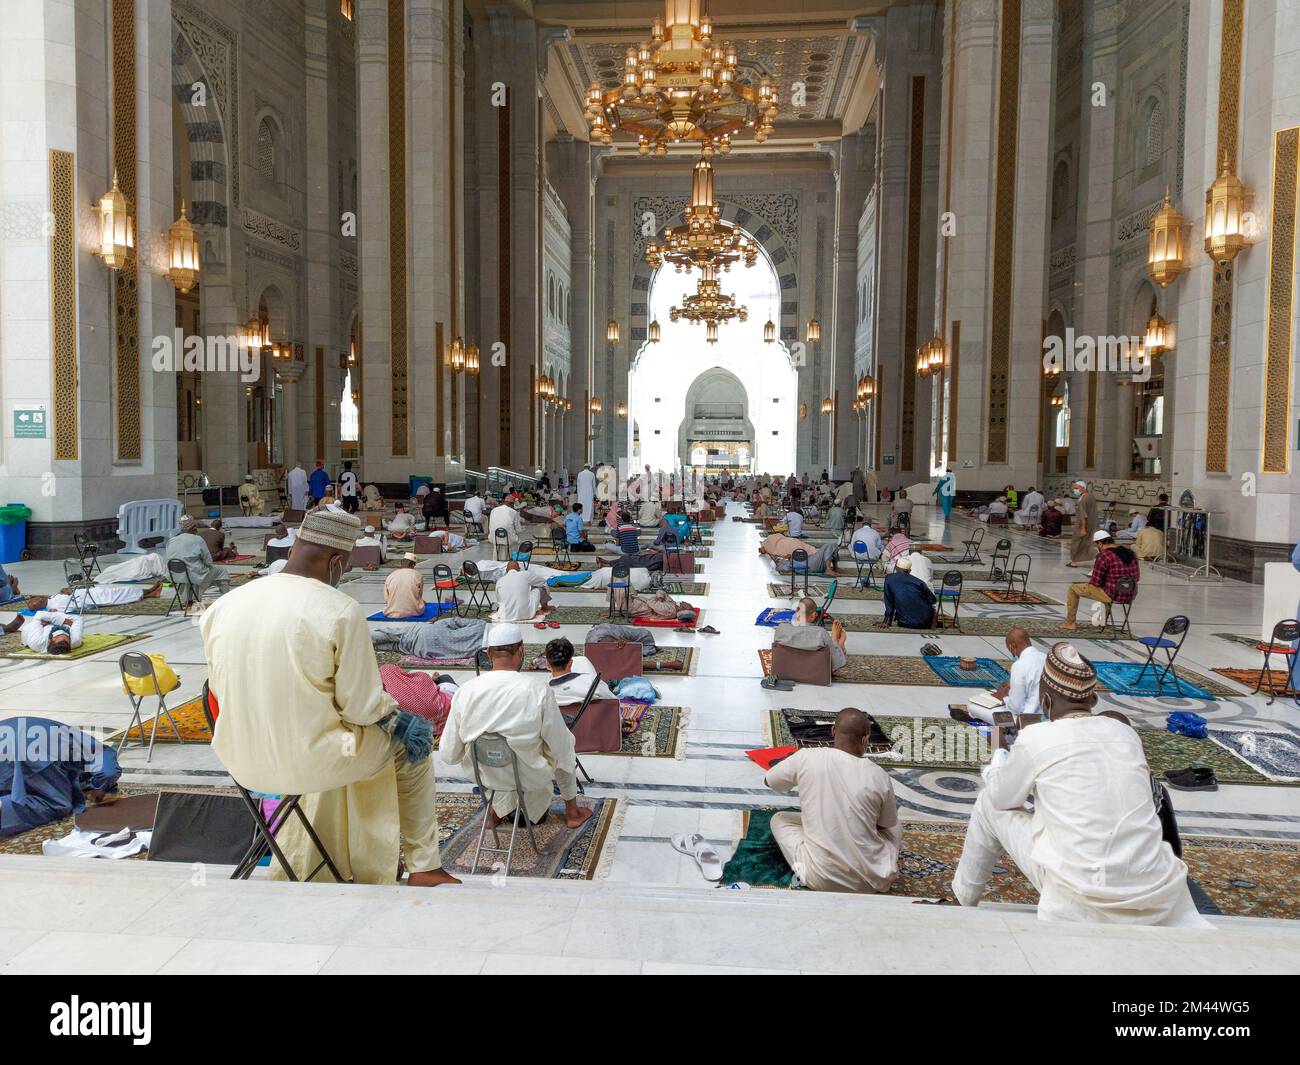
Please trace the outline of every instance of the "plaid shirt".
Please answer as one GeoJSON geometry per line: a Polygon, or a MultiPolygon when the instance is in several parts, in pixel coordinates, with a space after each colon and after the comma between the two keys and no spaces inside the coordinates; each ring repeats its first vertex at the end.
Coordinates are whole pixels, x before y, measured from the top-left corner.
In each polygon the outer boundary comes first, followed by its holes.
{"type": "Polygon", "coordinates": [[[1140,578],[1139,564],[1135,555],[1129,562],[1122,561],[1115,549],[1107,549],[1100,552],[1095,560],[1090,577],[1090,583],[1102,589],[1114,602],[1121,603],[1131,602],[1136,592],[1136,585],[1140,578]],[[1118,581],[1126,576],[1134,581],[1133,593],[1121,597],[1116,595],[1116,586],[1118,581]]]}

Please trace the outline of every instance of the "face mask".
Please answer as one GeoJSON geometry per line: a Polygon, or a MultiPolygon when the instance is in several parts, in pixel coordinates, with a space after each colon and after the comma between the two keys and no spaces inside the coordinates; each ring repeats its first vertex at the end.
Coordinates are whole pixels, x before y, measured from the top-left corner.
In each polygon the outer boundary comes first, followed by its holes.
{"type": "Polygon", "coordinates": [[[331,559],[329,566],[329,585],[336,588],[339,584],[344,571],[341,559],[336,557],[331,559]]]}
{"type": "Polygon", "coordinates": [[[1075,488],[1071,490],[1074,497],[1079,497],[1081,494],[1081,489],[1075,488]]]}

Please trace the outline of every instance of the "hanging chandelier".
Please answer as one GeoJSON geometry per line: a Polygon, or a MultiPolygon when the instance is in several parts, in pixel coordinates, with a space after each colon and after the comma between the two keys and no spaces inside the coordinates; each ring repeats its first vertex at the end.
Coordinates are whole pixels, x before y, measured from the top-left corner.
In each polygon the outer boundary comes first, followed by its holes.
{"type": "Polygon", "coordinates": [[[1206,195],[1204,248],[1215,262],[1230,262],[1247,243],[1245,224],[1248,195],[1244,185],[1232,171],[1230,161],[1225,156],[1220,175],[1208,188],[1206,195]]]}
{"type": "Polygon", "coordinates": [[[736,48],[729,44],[714,41],[711,18],[701,14],[701,0],[664,0],[664,16],[653,19],[650,41],[626,50],[622,85],[606,91],[593,81],[586,94],[586,114],[593,141],[609,145],[618,131],[636,136],[640,155],[665,155],[669,143],[698,142],[706,153],[731,151],[732,137],[750,130],[756,143],[763,143],[772,132],[779,98],[770,78],[763,74],[755,88],[739,78],[736,48]]]}
{"type": "Polygon", "coordinates": [[[819,342],[821,337],[821,327],[819,321],[814,317],[807,322],[806,333],[806,343],[812,343],[819,342]]]}
{"type": "Polygon", "coordinates": [[[672,306],[670,310],[670,319],[675,322],[681,319],[694,323],[704,323],[712,327],[706,339],[715,343],[717,324],[735,319],[744,322],[748,317],[747,306],[737,304],[734,296],[722,292],[717,277],[717,267],[705,264],[695,293],[685,296],[682,307],[672,306]]]}
{"type": "Polygon", "coordinates": [[[1172,204],[1167,186],[1163,204],[1149,226],[1147,271],[1149,276],[1162,287],[1167,287],[1189,268],[1186,251],[1186,243],[1190,225],[1172,204]]]}
{"type": "Polygon", "coordinates": [[[183,202],[180,215],[169,228],[167,236],[168,248],[168,268],[165,274],[178,292],[184,294],[192,290],[197,283],[200,271],[199,246],[195,227],[187,218],[183,202]]]}
{"type": "Polygon", "coordinates": [[[1173,347],[1172,329],[1169,322],[1160,315],[1153,306],[1152,314],[1147,323],[1143,344],[1145,352],[1153,357],[1158,357],[1173,347]]]}
{"type": "Polygon", "coordinates": [[[661,339],[661,326],[656,318],[650,322],[648,329],[648,343],[659,343],[661,339]]]}
{"type": "Polygon", "coordinates": [[[721,209],[714,197],[714,171],[708,158],[701,158],[695,165],[692,177],[692,196],[685,209],[685,221],[681,225],[665,229],[661,241],[651,241],[646,248],[645,261],[654,270],[666,262],[673,264],[678,272],[689,272],[693,267],[716,266],[728,271],[732,264],[742,260],[745,267],[753,267],[758,255],[757,245],[746,237],[738,227],[721,220],[721,209]]]}
{"type": "Polygon", "coordinates": [[[770,318],[764,325],[763,337],[764,343],[770,344],[775,342],[776,338],[776,325],[770,318]]]}
{"type": "Polygon", "coordinates": [[[875,385],[874,378],[869,374],[864,374],[858,381],[856,385],[856,398],[865,410],[866,403],[870,401],[875,395],[875,385]]]}

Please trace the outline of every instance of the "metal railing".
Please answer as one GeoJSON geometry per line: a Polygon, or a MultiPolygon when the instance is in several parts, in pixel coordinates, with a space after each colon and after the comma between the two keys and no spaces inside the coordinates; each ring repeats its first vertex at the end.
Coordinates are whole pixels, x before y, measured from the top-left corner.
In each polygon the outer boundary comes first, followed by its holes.
{"type": "Polygon", "coordinates": [[[467,485],[485,494],[501,494],[509,484],[519,488],[533,488],[539,483],[539,476],[496,466],[489,466],[486,471],[478,471],[464,466],[464,473],[467,485]]]}

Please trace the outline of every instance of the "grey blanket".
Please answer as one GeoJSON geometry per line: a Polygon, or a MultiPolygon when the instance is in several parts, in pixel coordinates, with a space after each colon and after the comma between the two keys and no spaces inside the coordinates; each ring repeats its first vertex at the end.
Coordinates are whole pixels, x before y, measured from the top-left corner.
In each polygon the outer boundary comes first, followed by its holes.
{"type": "Polygon", "coordinates": [[[651,656],[658,652],[652,632],[643,627],[606,623],[602,623],[593,627],[585,637],[585,642],[597,642],[603,639],[620,640],[627,642],[641,642],[643,658],[651,656]]]}
{"type": "Polygon", "coordinates": [[[482,619],[453,617],[435,622],[415,622],[376,626],[371,631],[372,643],[376,650],[393,650],[409,656],[433,659],[471,659],[483,645],[486,623],[482,619]]]}

